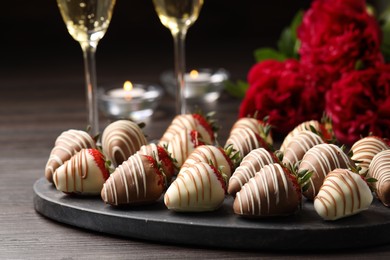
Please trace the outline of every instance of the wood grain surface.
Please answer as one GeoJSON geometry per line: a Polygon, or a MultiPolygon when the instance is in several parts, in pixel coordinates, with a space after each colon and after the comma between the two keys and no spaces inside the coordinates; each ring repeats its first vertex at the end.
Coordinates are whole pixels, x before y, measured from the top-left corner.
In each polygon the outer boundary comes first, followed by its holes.
{"type": "MultiPolygon", "coordinates": [[[[390,245],[360,250],[349,250],[325,252],[281,252],[243,251],[188,247],[127,239],[96,233],[57,223],[38,214],[34,209],[32,188],[35,181],[44,175],[44,168],[55,139],[62,131],[72,128],[84,129],[86,122],[83,78],[81,73],[66,74],[62,71],[50,72],[38,70],[26,71],[21,75],[15,72],[8,74],[2,73],[0,80],[0,208],[0,259],[206,259],[246,259],[250,258],[285,259],[347,258],[352,259],[365,259],[375,257],[375,259],[390,259],[390,245]]],[[[217,118],[222,127],[219,138],[221,144],[226,140],[228,132],[237,116],[239,101],[224,95],[213,108],[217,111],[217,118]]],[[[159,138],[173,117],[173,101],[167,97],[153,118],[149,121],[145,131],[149,139],[159,138]]],[[[148,78],[148,74],[138,74],[136,78],[148,78]]],[[[102,117],[101,128],[107,124],[107,120],[102,117]]],[[[104,80],[111,81],[107,76],[104,80]]],[[[366,239],[375,239],[374,236],[366,239]]]]}

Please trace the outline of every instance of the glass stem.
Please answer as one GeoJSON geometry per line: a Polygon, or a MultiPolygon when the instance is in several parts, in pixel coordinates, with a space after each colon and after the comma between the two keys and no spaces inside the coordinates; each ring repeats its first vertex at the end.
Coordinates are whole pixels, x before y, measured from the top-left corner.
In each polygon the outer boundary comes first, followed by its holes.
{"type": "Polygon", "coordinates": [[[97,88],[96,69],[95,56],[97,43],[83,42],[81,45],[83,52],[84,64],[85,72],[86,94],[87,104],[88,124],[91,129],[90,135],[95,136],[99,133],[99,123],[97,101],[97,88]]]}
{"type": "Polygon", "coordinates": [[[174,55],[175,73],[177,82],[176,95],[176,114],[185,114],[186,112],[185,84],[185,79],[184,77],[186,68],[185,63],[185,39],[187,31],[186,29],[182,29],[172,33],[174,41],[174,55]]]}

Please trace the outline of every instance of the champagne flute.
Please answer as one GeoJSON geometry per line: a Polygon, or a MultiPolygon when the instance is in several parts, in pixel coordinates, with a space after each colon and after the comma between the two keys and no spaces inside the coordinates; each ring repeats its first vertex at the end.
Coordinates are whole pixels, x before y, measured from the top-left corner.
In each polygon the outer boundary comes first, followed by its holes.
{"type": "Polygon", "coordinates": [[[153,0],[154,6],[156,11],[162,24],[170,30],[174,40],[175,72],[177,82],[176,95],[176,110],[177,114],[186,114],[185,83],[185,39],[188,28],[197,20],[200,11],[203,5],[203,0],[153,0]]]}
{"type": "Polygon", "coordinates": [[[57,3],[66,26],[69,33],[74,39],[80,43],[83,52],[87,101],[88,123],[91,130],[91,134],[96,135],[99,131],[98,114],[96,90],[97,86],[96,77],[95,52],[99,41],[104,35],[109,25],[116,0],[57,0],[57,3]]]}

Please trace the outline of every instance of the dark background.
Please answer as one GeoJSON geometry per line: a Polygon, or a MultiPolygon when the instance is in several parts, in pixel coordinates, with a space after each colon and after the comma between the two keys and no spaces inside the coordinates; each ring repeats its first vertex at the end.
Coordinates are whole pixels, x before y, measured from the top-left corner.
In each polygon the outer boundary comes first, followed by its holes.
{"type": "MultiPolygon", "coordinates": [[[[245,78],[250,66],[254,64],[253,51],[259,47],[274,46],[283,28],[289,24],[297,10],[309,8],[311,0],[275,0],[271,1],[251,0],[206,0],[198,20],[189,30],[186,41],[187,69],[202,67],[223,67],[229,70],[234,78],[245,78]]],[[[61,17],[55,0],[14,0],[4,2],[0,19],[2,27],[0,38],[0,78],[14,78],[31,76],[34,80],[44,77],[67,77],[67,75],[78,75],[83,78],[83,65],[81,49],[79,45],[68,33],[61,17]],[[50,69],[50,75],[46,73],[50,69]]],[[[151,0],[117,0],[111,24],[104,38],[100,41],[96,57],[97,61],[98,81],[115,78],[121,81],[124,77],[157,80],[160,72],[173,67],[173,42],[170,32],[160,22],[156,14],[151,0]]]]}

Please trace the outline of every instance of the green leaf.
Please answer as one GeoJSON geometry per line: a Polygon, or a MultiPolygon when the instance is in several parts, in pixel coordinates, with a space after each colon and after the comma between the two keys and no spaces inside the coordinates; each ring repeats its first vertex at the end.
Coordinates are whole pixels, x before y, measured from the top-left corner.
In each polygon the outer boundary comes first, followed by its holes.
{"type": "Polygon", "coordinates": [[[246,82],[242,80],[239,80],[235,82],[228,80],[229,81],[225,81],[225,90],[232,96],[238,98],[243,98],[249,86],[250,85],[246,82]]]}
{"type": "Polygon", "coordinates": [[[297,13],[294,17],[289,27],[285,28],[282,32],[278,42],[277,44],[278,48],[279,51],[287,57],[290,58],[298,58],[298,52],[300,44],[300,42],[298,38],[297,37],[297,29],[301,23],[303,18],[303,14],[304,14],[303,10],[301,10],[297,12],[297,13]]]}
{"type": "Polygon", "coordinates": [[[255,59],[258,62],[271,59],[274,60],[283,61],[288,58],[282,53],[272,48],[258,48],[260,49],[256,49],[254,53],[255,59]]]}

